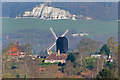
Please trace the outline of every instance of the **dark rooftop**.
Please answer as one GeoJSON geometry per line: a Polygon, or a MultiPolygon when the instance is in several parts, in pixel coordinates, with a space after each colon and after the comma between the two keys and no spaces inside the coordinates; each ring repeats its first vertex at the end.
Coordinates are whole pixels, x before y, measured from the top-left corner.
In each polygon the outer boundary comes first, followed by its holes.
{"type": "Polygon", "coordinates": [[[48,60],[65,60],[67,58],[67,54],[62,54],[64,53],[60,54],[60,56],[56,54],[58,53],[54,53],[52,54],[45,59],[48,60]]]}

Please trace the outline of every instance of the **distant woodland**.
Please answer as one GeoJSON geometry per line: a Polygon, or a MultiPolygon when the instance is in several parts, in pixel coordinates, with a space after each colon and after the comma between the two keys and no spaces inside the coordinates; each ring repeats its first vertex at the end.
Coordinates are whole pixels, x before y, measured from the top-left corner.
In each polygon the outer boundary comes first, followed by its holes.
{"type": "Polygon", "coordinates": [[[28,55],[32,55],[31,46],[30,44],[23,45],[26,50],[26,52],[25,57],[17,61],[14,57],[10,57],[7,53],[7,51],[12,43],[8,44],[8,47],[4,48],[3,53],[2,51],[3,57],[3,78],[95,78],[99,79],[114,78],[119,78],[120,76],[120,74],[118,70],[118,61],[119,63],[118,56],[118,42],[116,42],[114,37],[110,37],[104,45],[100,46],[101,43],[87,38],[85,39],[80,40],[79,44],[76,51],[69,52],[65,64],[57,63],[51,64],[53,63],[44,63],[44,59],[40,58],[42,59],[37,58],[33,60],[30,56],[26,56],[28,55]],[[108,59],[103,57],[109,54],[112,55],[113,62],[111,62],[105,61],[108,59]],[[94,53],[96,52],[96,54],[100,54],[102,56],[99,58],[89,57],[91,56],[89,55],[94,53]],[[11,59],[9,62],[8,59],[11,59]]]}

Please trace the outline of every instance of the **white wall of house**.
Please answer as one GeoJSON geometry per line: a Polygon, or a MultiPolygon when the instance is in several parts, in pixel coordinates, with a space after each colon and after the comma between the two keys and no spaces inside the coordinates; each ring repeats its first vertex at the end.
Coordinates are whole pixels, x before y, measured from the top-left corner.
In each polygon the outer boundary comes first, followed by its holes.
{"type": "Polygon", "coordinates": [[[57,63],[61,62],[62,63],[66,63],[66,61],[64,60],[45,60],[45,63],[57,63]]]}
{"type": "Polygon", "coordinates": [[[100,55],[91,55],[91,57],[100,58],[102,56],[100,55]]]}

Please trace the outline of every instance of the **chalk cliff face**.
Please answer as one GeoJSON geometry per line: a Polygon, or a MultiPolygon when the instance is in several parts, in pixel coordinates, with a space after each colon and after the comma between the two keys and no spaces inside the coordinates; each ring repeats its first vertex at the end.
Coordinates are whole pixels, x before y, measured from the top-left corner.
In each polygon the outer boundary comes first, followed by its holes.
{"type": "Polygon", "coordinates": [[[30,11],[25,11],[25,14],[24,12],[23,17],[33,17],[43,19],[71,19],[76,20],[76,15],[73,15],[69,13],[69,12],[58,8],[48,7],[48,6],[44,4],[40,4],[40,5],[32,9],[34,10],[30,11]]]}

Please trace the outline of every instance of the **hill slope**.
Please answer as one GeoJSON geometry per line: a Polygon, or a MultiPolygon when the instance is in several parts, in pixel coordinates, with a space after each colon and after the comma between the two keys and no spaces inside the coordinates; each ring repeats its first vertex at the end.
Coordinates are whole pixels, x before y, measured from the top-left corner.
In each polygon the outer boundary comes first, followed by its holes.
{"type": "MultiPolygon", "coordinates": [[[[116,2],[61,2],[57,3],[59,2],[55,2],[53,3],[45,3],[49,6],[52,6],[58,8],[63,9],[70,12],[71,14],[80,15],[91,17],[94,19],[101,20],[116,20],[118,16],[117,17],[118,11],[118,3],[116,2]]],[[[9,2],[11,3],[4,2],[2,5],[2,11],[3,17],[14,17],[22,15],[26,10],[30,10],[30,11],[37,5],[42,4],[38,2],[9,2]]]]}

